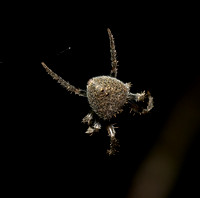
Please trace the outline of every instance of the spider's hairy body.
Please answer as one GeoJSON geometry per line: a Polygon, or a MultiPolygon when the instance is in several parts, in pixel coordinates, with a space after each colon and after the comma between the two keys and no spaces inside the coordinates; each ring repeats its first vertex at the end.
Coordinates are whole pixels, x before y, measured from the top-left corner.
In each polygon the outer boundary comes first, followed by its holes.
{"type": "Polygon", "coordinates": [[[125,84],[121,81],[113,77],[107,76],[98,76],[100,77],[95,77],[91,79],[88,81],[87,90],[87,96],[89,104],[94,112],[101,118],[105,120],[108,120],[121,111],[122,111],[122,108],[127,101],[128,96],[129,92],[129,88],[128,84],[125,84]]]}
{"type": "Polygon", "coordinates": [[[111,67],[110,76],[100,76],[94,77],[89,80],[87,84],[87,89],[85,90],[77,88],[69,83],[59,76],[54,72],[43,62],[41,63],[42,65],[50,76],[63,86],[66,90],[79,96],[86,97],[91,108],[90,112],[82,119],[82,122],[88,124],[87,134],[91,135],[97,132],[102,128],[100,121],[106,121],[106,128],[108,132],[108,136],[110,137],[110,148],[106,151],[110,155],[115,154],[118,150],[119,145],[116,137],[116,133],[114,125],[112,122],[111,118],[115,117],[118,113],[122,112],[123,108],[125,104],[129,104],[131,110],[135,113],[141,114],[145,114],[149,112],[153,107],[153,98],[148,90],[146,94],[145,91],[138,93],[131,93],[130,91],[131,83],[124,83],[117,79],[118,68],[117,53],[116,54],[114,39],[110,29],[107,28],[110,42],[111,63],[111,67]],[[140,106],[138,102],[145,102],[145,99],[149,99],[148,100],[146,108],[140,106]]]}

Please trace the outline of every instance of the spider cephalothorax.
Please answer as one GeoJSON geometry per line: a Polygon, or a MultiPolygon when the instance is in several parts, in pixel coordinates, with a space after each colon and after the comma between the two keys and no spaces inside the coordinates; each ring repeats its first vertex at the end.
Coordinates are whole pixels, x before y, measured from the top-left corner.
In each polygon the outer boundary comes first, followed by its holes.
{"type": "MultiPolygon", "coordinates": [[[[108,33],[110,41],[111,63],[112,68],[109,76],[100,76],[92,78],[88,81],[86,91],[75,87],[68,82],[64,80],[50,69],[43,61],[42,65],[50,75],[69,91],[74,93],[80,96],[87,97],[89,104],[91,108],[91,112],[84,117],[82,121],[84,123],[88,123],[89,126],[86,132],[91,135],[101,129],[100,119],[104,120],[109,122],[115,116],[122,111],[125,104],[130,104],[130,109],[136,113],[144,114],[150,111],[153,107],[153,98],[148,91],[146,95],[145,91],[134,94],[130,92],[131,83],[124,83],[116,78],[117,76],[117,72],[118,62],[116,58],[116,52],[115,48],[114,39],[110,29],[108,29],[108,33]],[[144,98],[148,98],[147,108],[140,107],[136,102],[145,102],[144,98]],[[96,114],[98,116],[93,116],[96,114]]],[[[115,128],[112,123],[108,123],[106,127],[110,138],[110,147],[108,150],[108,154],[113,154],[117,152],[118,141],[115,136],[115,128]]]]}

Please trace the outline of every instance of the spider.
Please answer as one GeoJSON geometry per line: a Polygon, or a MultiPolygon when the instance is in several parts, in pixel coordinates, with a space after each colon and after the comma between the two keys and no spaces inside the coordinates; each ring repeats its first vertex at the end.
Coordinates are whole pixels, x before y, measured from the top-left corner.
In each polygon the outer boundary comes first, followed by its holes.
{"type": "Polygon", "coordinates": [[[153,98],[149,92],[145,93],[145,91],[138,93],[131,93],[130,91],[131,83],[125,83],[117,79],[117,73],[118,67],[117,54],[115,49],[115,45],[114,38],[112,34],[109,28],[107,30],[109,38],[110,44],[111,64],[111,68],[110,75],[97,76],[92,78],[88,81],[86,90],[79,89],[72,85],[68,82],[63,79],[55,73],[43,62],[41,63],[44,68],[48,74],[70,92],[78,95],[87,98],[91,110],[81,121],[88,124],[87,134],[91,135],[98,131],[102,128],[101,121],[106,121],[106,127],[110,141],[110,145],[106,152],[110,155],[117,153],[119,144],[116,137],[116,133],[114,125],[111,121],[113,117],[122,112],[125,104],[129,104],[131,110],[135,113],[141,114],[145,114],[149,112],[153,107],[153,98]],[[147,100],[146,108],[142,107],[139,102],[144,102],[147,100]]]}

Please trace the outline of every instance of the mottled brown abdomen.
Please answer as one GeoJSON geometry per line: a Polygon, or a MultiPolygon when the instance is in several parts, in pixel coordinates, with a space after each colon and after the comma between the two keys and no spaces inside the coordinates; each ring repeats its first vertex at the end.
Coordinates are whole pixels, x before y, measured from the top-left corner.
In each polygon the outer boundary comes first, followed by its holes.
{"type": "Polygon", "coordinates": [[[111,119],[116,113],[120,112],[120,111],[125,103],[126,103],[129,91],[129,86],[126,84],[115,78],[108,76],[98,76],[100,77],[95,77],[89,80],[88,82],[87,89],[87,93],[88,101],[91,107],[96,114],[101,118],[105,120],[111,119]]]}

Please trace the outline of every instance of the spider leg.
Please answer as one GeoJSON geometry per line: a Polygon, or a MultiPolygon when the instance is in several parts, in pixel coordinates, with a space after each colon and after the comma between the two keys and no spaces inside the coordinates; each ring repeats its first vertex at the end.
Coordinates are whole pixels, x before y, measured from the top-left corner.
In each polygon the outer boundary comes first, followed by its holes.
{"type": "Polygon", "coordinates": [[[101,129],[101,125],[100,123],[101,122],[95,121],[93,125],[93,127],[95,130],[95,132],[97,132],[101,129]]]}
{"type": "Polygon", "coordinates": [[[94,132],[95,131],[94,128],[93,128],[89,126],[86,132],[84,132],[90,135],[92,135],[94,132]]]}
{"type": "Polygon", "coordinates": [[[91,112],[87,114],[82,120],[83,123],[88,123],[88,125],[91,125],[91,121],[93,120],[93,113],[91,112]]]}
{"type": "Polygon", "coordinates": [[[44,67],[46,71],[53,79],[57,80],[57,82],[61,84],[63,87],[67,89],[67,91],[73,92],[74,93],[80,96],[86,97],[86,91],[84,90],[79,89],[75,87],[68,82],[67,82],[55,73],[43,62],[41,63],[43,67],[44,67]]]}
{"type": "Polygon", "coordinates": [[[137,93],[135,94],[131,93],[130,92],[129,97],[131,100],[135,100],[136,102],[140,101],[144,101],[144,100],[146,96],[145,91],[141,92],[143,93],[137,93]]]}
{"type": "Polygon", "coordinates": [[[149,112],[153,107],[154,106],[153,103],[153,98],[150,93],[150,92],[145,93],[145,91],[141,92],[143,93],[138,93],[134,94],[130,93],[129,95],[129,99],[128,99],[131,104],[131,111],[133,110],[135,112],[141,114],[145,114],[149,112]],[[140,107],[136,102],[140,102],[140,101],[144,102],[145,98],[147,98],[148,96],[148,100],[147,107],[145,108],[140,107]]]}
{"type": "Polygon", "coordinates": [[[115,77],[117,77],[117,65],[118,67],[117,63],[118,63],[116,56],[117,54],[115,49],[115,45],[114,38],[112,34],[110,29],[109,28],[107,29],[108,33],[110,42],[110,46],[111,60],[111,64],[112,68],[110,74],[110,76],[115,77]]]}
{"type": "Polygon", "coordinates": [[[116,132],[114,128],[113,124],[109,124],[107,127],[108,134],[110,138],[110,147],[107,151],[108,154],[111,155],[116,154],[114,153],[118,152],[117,147],[119,147],[118,141],[115,136],[116,134],[116,132]]]}
{"type": "Polygon", "coordinates": [[[93,132],[99,132],[99,131],[101,128],[101,124],[99,122],[95,121],[93,125],[94,126],[89,126],[86,132],[87,134],[92,135],[95,133],[93,132]]]}
{"type": "Polygon", "coordinates": [[[91,112],[87,114],[82,120],[83,123],[88,123],[89,126],[86,132],[87,134],[91,135],[95,132],[97,132],[101,129],[101,125],[100,122],[96,121],[96,119],[93,123],[93,113],[91,112]]]}

